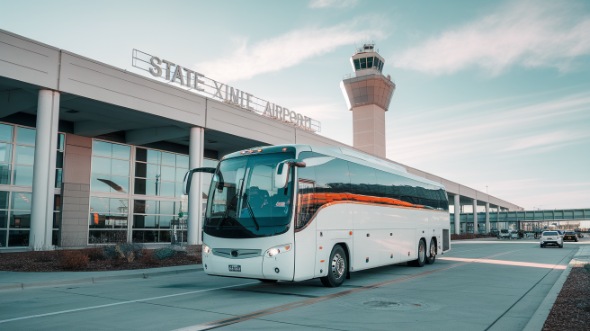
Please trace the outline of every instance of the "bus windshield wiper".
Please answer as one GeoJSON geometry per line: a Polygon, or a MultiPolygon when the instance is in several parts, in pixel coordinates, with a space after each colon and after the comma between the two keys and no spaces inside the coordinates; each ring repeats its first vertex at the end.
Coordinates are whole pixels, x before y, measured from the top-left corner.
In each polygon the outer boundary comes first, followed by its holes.
{"type": "Polygon", "coordinates": [[[230,217],[229,214],[230,210],[232,210],[231,206],[235,207],[232,209],[237,212],[237,200],[238,194],[234,194],[230,200],[222,216],[222,217],[217,225],[217,229],[219,230],[224,222],[231,219],[236,220],[236,218],[234,217],[230,217]]]}
{"type": "Polygon", "coordinates": [[[259,229],[259,225],[256,219],[253,211],[248,199],[248,195],[246,194],[243,195],[244,199],[247,209],[249,212],[256,227],[257,232],[259,229]]]}

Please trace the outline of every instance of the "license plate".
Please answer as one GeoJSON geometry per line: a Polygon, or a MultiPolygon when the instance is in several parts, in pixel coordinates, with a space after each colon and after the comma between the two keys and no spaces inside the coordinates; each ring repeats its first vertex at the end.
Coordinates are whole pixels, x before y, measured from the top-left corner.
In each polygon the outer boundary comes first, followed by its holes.
{"type": "Polygon", "coordinates": [[[228,265],[228,268],[230,272],[241,272],[241,265],[228,265]]]}

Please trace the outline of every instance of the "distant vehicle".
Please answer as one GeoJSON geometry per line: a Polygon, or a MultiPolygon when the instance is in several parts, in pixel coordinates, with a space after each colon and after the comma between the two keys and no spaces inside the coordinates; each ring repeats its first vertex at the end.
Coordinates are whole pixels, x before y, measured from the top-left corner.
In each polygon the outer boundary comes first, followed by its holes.
{"type": "Polygon", "coordinates": [[[577,232],[571,231],[565,231],[565,233],[563,237],[563,241],[572,241],[576,242],[578,241],[578,237],[576,233],[577,232]]]}
{"type": "Polygon", "coordinates": [[[558,231],[545,231],[541,234],[540,243],[540,247],[543,248],[548,245],[556,245],[561,248],[563,248],[563,238],[559,233],[558,231]]]}
{"type": "Polygon", "coordinates": [[[491,229],[490,234],[492,236],[498,237],[499,235],[499,230],[497,229],[491,229]]]}
{"type": "Polygon", "coordinates": [[[584,236],[582,232],[577,230],[577,231],[574,232],[577,234],[578,238],[583,238],[584,236]]]}
{"type": "Polygon", "coordinates": [[[510,239],[518,239],[520,238],[519,233],[518,231],[510,231],[510,239]]]}
{"type": "Polygon", "coordinates": [[[498,238],[501,239],[510,239],[510,231],[507,229],[502,229],[499,231],[498,238]]]}

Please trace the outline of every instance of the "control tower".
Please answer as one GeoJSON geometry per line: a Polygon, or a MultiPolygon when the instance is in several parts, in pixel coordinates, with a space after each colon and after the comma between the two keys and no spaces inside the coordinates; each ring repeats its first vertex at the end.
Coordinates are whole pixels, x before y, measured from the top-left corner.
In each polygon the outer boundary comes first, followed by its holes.
{"type": "Polygon", "coordinates": [[[390,77],[382,74],[384,59],[375,49],[373,44],[364,44],[362,48],[359,48],[351,58],[351,62],[354,72],[354,77],[345,79],[341,83],[341,88],[345,96],[349,110],[353,112],[353,147],[373,155],[384,158],[386,154],[385,131],[385,113],[388,109],[395,86],[390,77]]]}

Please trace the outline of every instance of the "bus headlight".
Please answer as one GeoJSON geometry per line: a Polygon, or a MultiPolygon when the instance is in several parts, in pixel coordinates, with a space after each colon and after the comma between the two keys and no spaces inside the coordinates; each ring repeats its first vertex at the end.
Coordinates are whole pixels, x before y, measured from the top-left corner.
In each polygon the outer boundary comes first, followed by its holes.
{"type": "Polygon", "coordinates": [[[211,252],[211,248],[208,246],[204,244],[202,246],[202,253],[205,254],[209,254],[211,252]]]}
{"type": "Polygon", "coordinates": [[[284,245],[276,246],[269,249],[265,252],[265,256],[268,257],[273,257],[279,254],[287,252],[291,250],[292,246],[291,244],[286,244],[284,245]]]}

